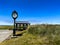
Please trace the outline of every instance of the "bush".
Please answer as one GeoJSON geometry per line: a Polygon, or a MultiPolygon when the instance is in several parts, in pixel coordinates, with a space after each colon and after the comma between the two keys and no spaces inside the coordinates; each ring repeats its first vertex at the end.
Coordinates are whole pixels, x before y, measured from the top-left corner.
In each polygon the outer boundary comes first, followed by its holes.
{"type": "Polygon", "coordinates": [[[31,26],[28,31],[28,33],[35,34],[41,35],[39,34],[45,35],[49,35],[54,34],[52,35],[59,34],[60,34],[60,28],[59,28],[55,25],[42,25],[38,26],[40,25],[34,25],[36,26],[31,26]]]}
{"type": "Polygon", "coordinates": [[[49,43],[47,44],[50,45],[60,45],[60,26],[58,25],[42,25],[38,26],[40,25],[36,25],[31,27],[30,27],[28,31],[28,33],[42,37],[46,36],[49,43]]]}
{"type": "Polygon", "coordinates": [[[31,27],[30,27],[28,31],[28,33],[35,35],[43,35],[44,36],[46,34],[47,30],[44,26],[37,26],[39,25],[31,27]]]}

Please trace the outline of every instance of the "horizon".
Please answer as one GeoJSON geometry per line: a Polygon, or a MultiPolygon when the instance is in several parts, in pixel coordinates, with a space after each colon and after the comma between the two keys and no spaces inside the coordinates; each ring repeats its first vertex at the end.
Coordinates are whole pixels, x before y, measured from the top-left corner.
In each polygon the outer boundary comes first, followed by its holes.
{"type": "Polygon", "coordinates": [[[60,24],[60,1],[58,0],[0,0],[0,25],[13,25],[13,19],[11,15],[12,13],[12,11],[16,10],[18,13],[18,18],[15,20],[20,21],[30,21],[28,22],[32,24],[30,25],[39,24],[60,24]]]}

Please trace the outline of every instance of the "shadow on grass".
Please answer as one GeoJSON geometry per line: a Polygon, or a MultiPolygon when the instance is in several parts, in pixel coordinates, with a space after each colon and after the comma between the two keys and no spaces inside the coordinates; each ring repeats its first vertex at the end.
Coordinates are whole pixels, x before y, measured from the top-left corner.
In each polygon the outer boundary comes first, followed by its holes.
{"type": "Polygon", "coordinates": [[[18,38],[18,37],[24,35],[22,34],[16,34],[16,35],[11,37],[11,39],[18,38]]]}
{"type": "Polygon", "coordinates": [[[23,34],[24,33],[20,34],[16,34],[16,36],[22,36],[23,34]]]}

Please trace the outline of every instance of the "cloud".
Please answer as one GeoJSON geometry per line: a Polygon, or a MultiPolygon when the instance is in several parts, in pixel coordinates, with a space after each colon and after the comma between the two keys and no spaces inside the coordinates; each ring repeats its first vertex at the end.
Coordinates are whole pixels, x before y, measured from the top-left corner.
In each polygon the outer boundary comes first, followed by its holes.
{"type": "Polygon", "coordinates": [[[0,21],[0,25],[14,25],[12,23],[4,22],[5,21],[0,21]]]}

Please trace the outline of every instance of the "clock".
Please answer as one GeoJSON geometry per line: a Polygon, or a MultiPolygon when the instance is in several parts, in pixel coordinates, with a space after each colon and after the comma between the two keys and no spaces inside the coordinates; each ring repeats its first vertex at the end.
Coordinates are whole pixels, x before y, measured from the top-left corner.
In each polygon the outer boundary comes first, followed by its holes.
{"type": "Polygon", "coordinates": [[[12,12],[12,16],[15,20],[18,16],[18,13],[15,11],[12,12]]]}
{"type": "Polygon", "coordinates": [[[17,18],[17,14],[15,12],[13,15],[13,18],[17,18]]]}

